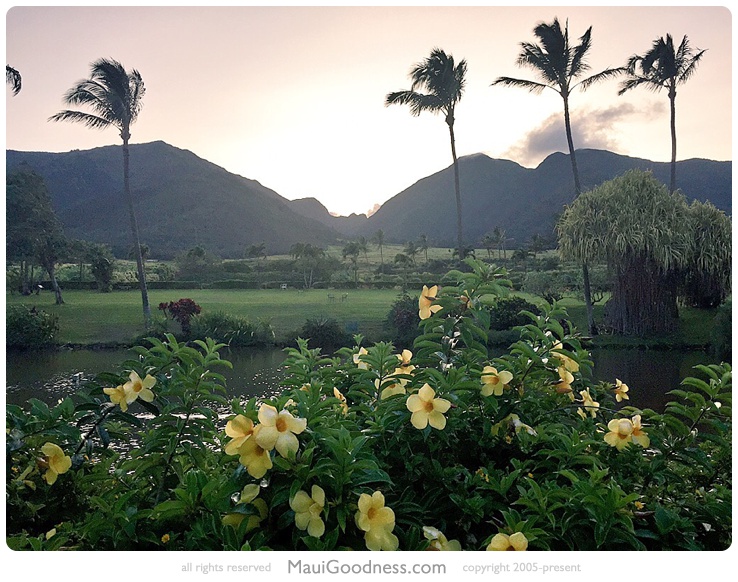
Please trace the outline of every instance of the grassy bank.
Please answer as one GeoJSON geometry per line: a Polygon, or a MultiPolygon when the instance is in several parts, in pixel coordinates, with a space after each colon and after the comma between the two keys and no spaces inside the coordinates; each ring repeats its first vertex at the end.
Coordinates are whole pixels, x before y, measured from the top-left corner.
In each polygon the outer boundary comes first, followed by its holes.
{"type": "MultiPolygon", "coordinates": [[[[270,322],[279,340],[293,339],[307,319],[319,317],[334,318],[353,333],[359,332],[370,338],[378,338],[383,330],[384,321],[393,301],[399,296],[397,290],[352,290],[348,291],[318,290],[204,290],[193,289],[180,291],[164,290],[149,290],[149,298],[155,317],[162,317],[156,307],[161,303],[188,297],[198,303],[205,312],[222,312],[247,318],[254,322],[260,319],[270,322]]],[[[144,332],[140,292],[136,290],[101,293],[86,291],[64,291],[64,305],[55,306],[50,292],[25,297],[17,295],[7,297],[8,305],[23,303],[59,315],[61,343],[87,344],[106,343],[127,343],[144,332]]],[[[170,320],[169,329],[174,332],[180,331],[178,324],[170,320]]]]}
{"type": "MultiPolygon", "coordinates": [[[[270,322],[279,341],[290,341],[297,335],[308,318],[334,318],[351,333],[360,332],[371,341],[383,338],[385,320],[392,304],[399,294],[397,290],[272,290],[237,290],[191,289],[178,291],[166,290],[150,290],[150,300],[155,317],[161,317],[157,304],[187,297],[197,302],[205,313],[222,312],[246,318],[255,323],[259,319],[270,322]]],[[[144,332],[140,293],[136,290],[103,293],[70,290],[64,293],[65,305],[55,306],[51,292],[28,296],[10,295],[6,297],[8,305],[24,303],[58,315],[60,324],[59,343],[84,344],[129,343],[144,332]]],[[[684,308],[680,311],[680,328],[672,334],[656,338],[630,338],[603,334],[594,338],[594,345],[605,347],[629,347],[668,348],[703,347],[709,343],[715,311],[684,308]]],[[[582,332],[586,331],[586,312],[582,302],[572,297],[561,301],[567,308],[572,323],[582,332]]],[[[601,321],[603,307],[595,305],[595,318],[601,321]]],[[[169,331],[178,332],[179,325],[169,320],[169,331]]],[[[535,297],[522,293],[527,300],[536,301],[535,297]]]]}

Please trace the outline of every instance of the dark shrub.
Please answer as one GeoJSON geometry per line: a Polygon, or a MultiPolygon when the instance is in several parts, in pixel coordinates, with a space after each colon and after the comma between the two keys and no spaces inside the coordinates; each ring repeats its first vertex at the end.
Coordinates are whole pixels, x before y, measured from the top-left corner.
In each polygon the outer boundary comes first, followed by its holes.
{"type": "Polygon", "coordinates": [[[6,346],[12,348],[42,348],[53,344],[59,331],[58,316],[38,310],[34,307],[22,305],[8,307],[6,314],[6,346]]]}
{"type": "Polygon", "coordinates": [[[158,309],[169,315],[181,325],[182,333],[186,336],[190,334],[191,328],[191,319],[201,312],[201,308],[194,300],[187,298],[183,298],[176,301],[167,303],[163,302],[159,304],[158,309]]]}
{"type": "Polygon", "coordinates": [[[337,320],[331,318],[319,317],[315,317],[307,320],[303,326],[300,337],[308,340],[310,347],[314,348],[319,347],[326,353],[332,352],[341,347],[350,345],[352,340],[351,336],[347,334],[337,320]]]}
{"type": "Polygon", "coordinates": [[[711,332],[710,351],[714,356],[725,362],[732,362],[732,299],[729,298],[723,303],[719,307],[713,323],[713,328],[711,332]]]}
{"type": "Polygon", "coordinates": [[[192,319],[191,332],[191,337],[200,339],[211,338],[218,342],[225,343],[233,347],[257,346],[270,345],[274,344],[274,332],[269,322],[261,321],[254,323],[245,318],[221,312],[202,314],[192,319]]]}
{"type": "Polygon", "coordinates": [[[494,306],[490,310],[491,321],[490,326],[492,330],[505,330],[530,323],[530,319],[519,312],[525,310],[536,314],[540,313],[538,307],[521,297],[516,296],[505,298],[500,298],[494,306]]]}
{"type": "Polygon", "coordinates": [[[405,293],[399,296],[392,305],[391,309],[387,316],[386,325],[390,335],[390,339],[397,347],[402,349],[411,347],[415,338],[421,333],[419,326],[420,320],[419,316],[418,297],[412,297],[405,293]]]}

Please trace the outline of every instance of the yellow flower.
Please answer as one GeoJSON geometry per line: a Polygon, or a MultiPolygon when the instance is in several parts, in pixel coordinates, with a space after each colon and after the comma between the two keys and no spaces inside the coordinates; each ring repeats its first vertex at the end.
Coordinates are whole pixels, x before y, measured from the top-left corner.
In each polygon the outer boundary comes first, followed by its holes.
{"type": "Polygon", "coordinates": [[[297,528],[301,530],[307,530],[309,536],[320,538],[325,531],[325,525],[321,517],[325,504],[325,494],[323,489],[317,485],[313,485],[311,489],[311,494],[301,490],[290,500],[290,507],[295,513],[295,523],[297,528]]]}
{"type": "Polygon", "coordinates": [[[384,550],[389,551],[397,550],[399,543],[398,537],[391,533],[395,525],[395,516],[393,510],[385,506],[385,500],[383,494],[379,491],[375,491],[371,496],[365,493],[360,495],[358,503],[358,510],[355,515],[355,522],[358,528],[365,532],[365,542],[368,549],[374,551],[384,550]]]}
{"type": "Polygon", "coordinates": [[[260,431],[263,427],[259,425],[255,429],[251,438],[247,439],[242,445],[239,450],[239,461],[246,469],[249,474],[256,479],[262,478],[266,472],[273,467],[269,450],[259,445],[257,438],[260,431]]]}
{"type": "Polygon", "coordinates": [[[445,535],[436,528],[428,526],[424,526],[423,529],[424,537],[430,541],[429,547],[426,549],[432,551],[461,551],[461,546],[459,541],[457,540],[448,541],[445,535]]]}
{"type": "Polygon", "coordinates": [[[629,387],[619,379],[616,379],[614,391],[616,400],[618,402],[629,399],[627,392],[629,391],[629,387]]]}
{"type": "Polygon", "coordinates": [[[359,369],[367,370],[369,368],[369,364],[361,359],[361,355],[362,356],[369,354],[365,348],[361,347],[357,353],[353,355],[353,361],[359,369]]]}
{"type": "Polygon", "coordinates": [[[635,501],[634,504],[637,510],[641,510],[644,509],[645,505],[645,504],[639,501],[635,501]]]}
{"type": "Polygon", "coordinates": [[[446,425],[446,418],[442,415],[450,409],[450,401],[440,398],[435,398],[435,392],[426,382],[418,393],[409,396],[406,405],[407,409],[412,412],[411,419],[411,424],[416,428],[422,430],[428,425],[439,430],[443,430],[446,425]]]}
{"type": "Polygon", "coordinates": [[[239,454],[239,449],[248,438],[250,438],[254,431],[254,425],[252,420],[240,414],[227,422],[225,430],[226,434],[233,439],[224,447],[225,454],[234,455],[239,454]]]}
{"type": "MultiPolygon", "coordinates": [[[[406,390],[405,385],[408,380],[398,379],[392,383],[385,386],[382,390],[380,394],[380,401],[396,395],[402,394],[402,395],[406,394],[406,390]]],[[[379,379],[375,380],[375,385],[378,390],[381,386],[381,383],[379,379]]]]}
{"type": "Polygon", "coordinates": [[[247,532],[258,527],[268,514],[268,508],[264,499],[256,499],[260,491],[260,486],[257,484],[250,484],[245,486],[241,493],[238,505],[244,505],[251,504],[256,508],[258,513],[246,516],[244,513],[234,512],[225,515],[222,519],[222,523],[238,529],[241,523],[248,517],[247,525],[245,531],[247,532]]]}
{"type": "Polygon", "coordinates": [[[509,536],[505,534],[501,533],[496,534],[491,540],[486,549],[488,551],[526,551],[528,546],[528,540],[522,532],[517,532],[509,536]]]}
{"type": "Polygon", "coordinates": [[[296,435],[301,433],[305,430],[307,423],[306,419],[296,418],[288,411],[284,410],[279,412],[272,406],[263,403],[258,413],[260,424],[258,434],[254,435],[259,446],[267,450],[276,449],[282,457],[287,458],[290,453],[296,453],[299,445],[296,435]]]}
{"type": "Polygon", "coordinates": [[[165,533],[161,538],[161,542],[164,544],[168,543],[170,540],[170,535],[167,533],[165,533]]]}
{"type": "Polygon", "coordinates": [[[344,415],[348,414],[348,406],[346,398],[338,389],[334,387],[333,391],[336,398],[340,401],[340,405],[344,415]]]}
{"type": "Polygon", "coordinates": [[[115,388],[104,388],[103,392],[109,396],[112,403],[120,406],[121,410],[125,412],[128,408],[128,404],[126,400],[126,393],[123,385],[120,385],[115,388]]]}
{"type": "Polygon", "coordinates": [[[582,408],[578,408],[577,412],[583,420],[586,418],[586,414],[588,411],[592,418],[596,417],[597,410],[595,409],[599,408],[600,404],[592,399],[591,395],[588,387],[585,391],[580,391],[580,395],[582,398],[582,408]]]}
{"type": "Polygon", "coordinates": [[[564,366],[558,367],[558,372],[560,380],[555,386],[556,392],[560,394],[567,394],[572,401],[574,401],[574,397],[573,392],[571,385],[574,381],[574,378],[571,372],[569,372],[564,366]]]}
{"type": "Polygon", "coordinates": [[[604,439],[607,444],[616,447],[619,451],[628,446],[632,438],[633,428],[633,424],[631,420],[623,418],[619,419],[613,419],[608,424],[609,433],[605,434],[604,439]]]}
{"type": "Polygon", "coordinates": [[[560,341],[556,341],[552,349],[553,354],[555,358],[561,361],[563,367],[569,371],[573,373],[579,371],[579,364],[575,360],[568,356],[558,351],[564,349],[562,344],[560,341]]]}
{"type": "Polygon", "coordinates": [[[65,473],[71,468],[72,462],[70,457],[64,454],[64,451],[57,445],[53,443],[47,442],[40,448],[45,457],[44,461],[47,466],[47,469],[43,477],[47,484],[53,485],[57,479],[58,475],[65,473]]]}
{"type": "Polygon", "coordinates": [[[438,289],[437,284],[429,289],[426,285],[424,285],[419,298],[419,316],[421,320],[427,319],[431,317],[431,315],[441,310],[443,306],[433,304],[437,297],[438,289]]]}
{"type": "MultiPolygon", "coordinates": [[[[397,354],[397,357],[400,362],[400,366],[403,370],[406,374],[409,371],[404,370],[406,368],[410,368],[410,372],[415,368],[409,364],[413,356],[412,352],[410,350],[404,349],[401,354],[397,354]]],[[[397,369],[394,373],[398,373],[397,369]]]]}
{"type": "Polygon", "coordinates": [[[641,421],[641,415],[635,415],[632,419],[633,428],[632,435],[632,441],[641,446],[645,448],[650,445],[650,440],[646,433],[642,430],[641,421]]]}
{"type": "Polygon", "coordinates": [[[129,405],[138,398],[146,402],[152,402],[154,399],[154,395],[151,389],[156,384],[156,379],[149,374],[142,380],[136,372],[132,371],[129,376],[129,380],[123,387],[126,394],[126,401],[129,405]]]}
{"type": "Polygon", "coordinates": [[[493,394],[496,396],[502,395],[505,388],[509,388],[509,382],[514,378],[511,372],[505,370],[498,372],[497,369],[491,366],[485,366],[482,371],[482,387],[481,392],[483,396],[489,396],[493,394]]]}
{"type": "Polygon", "coordinates": [[[531,427],[521,421],[518,415],[513,413],[509,415],[491,427],[491,435],[496,436],[499,434],[501,429],[504,429],[507,443],[512,442],[510,435],[514,432],[514,434],[518,434],[522,429],[532,436],[537,436],[537,432],[531,427]]]}

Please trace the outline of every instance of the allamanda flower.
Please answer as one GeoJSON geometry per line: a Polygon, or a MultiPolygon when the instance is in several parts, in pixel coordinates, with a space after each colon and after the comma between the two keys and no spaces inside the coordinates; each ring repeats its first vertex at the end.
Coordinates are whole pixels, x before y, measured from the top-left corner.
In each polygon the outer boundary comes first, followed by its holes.
{"type": "Polygon", "coordinates": [[[276,449],[282,457],[287,458],[290,452],[294,454],[298,451],[299,443],[296,434],[302,433],[307,425],[306,419],[296,418],[287,410],[278,411],[272,406],[263,403],[258,413],[260,424],[258,434],[254,435],[259,446],[267,450],[276,449]]]}
{"type": "Polygon", "coordinates": [[[260,431],[263,427],[260,425],[255,428],[252,438],[247,439],[241,446],[239,450],[239,461],[253,478],[258,479],[262,478],[266,473],[273,466],[269,450],[259,445],[257,438],[260,431]]]}
{"type": "MultiPolygon", "coordinates": [[[[392,396],[399,395],[405,395],[406,393],[405,382],[406,384],[407,380],[397,379],[397,381],[393,381],[391,384],[387,384],[380,394],[380,400],[384,400],[392,396]]],[[[378,390],[381,386],[381,383],[379,379],[375,380],[375,385],[378,390]]]]}
{"type": "Polygon", "coordinates": [[[500,533],[496,534],[491,540],[486,549],[488,551],[526,551],[528,546],[528,540],[522,532],[517,532],[510,535],[500,533]]]}
{"type": "Polygon", "coordinates": [[[559,382],[555,385],[555,389],[557,393],[562,394],[567,394],[572,401],[574,401],[573,389],[572,389],[571,385],[574,381],[574,378],[571,372],[569,372],[564,366],[558,367],[558,373],[560,378],[559,382]]]}
{"type": "Polygon", "coordinates": [[[627,393],[629,391],[629,387],[619,379],[616,379],[614,389],[616,401],[619,402],[630,399],[627,393]]]}
{"type": "Polygon", "coordinates": [[[368,351],[364,347],[360,347],[359,351],[353,355],[353,361],[359,369],[365,370],[369,369],[369,365],[367,362],[363,361],[362,356],[367,355],[368,351]]]}
{"type": "MultiPolygon", "coordinates": [[[[416,368],[410,364],[413,356],[412,352],[408,349],[404,349],[401,354],[397,354],[397,357],[400,362],[398,369],[402,369],[402,372],[408,373],[416,368]],[[408,371],[407,368],[411,368],[408,371]]],[[[399,373],[396,369],[396,373],[399,373]]]]}
{"type": "Polygon", "coordinates": [[[641,419],[641,415],[635,415],[632,419],[633,428],[632,435],[632,441],[644,448],[648,447],[650,444],[650,440],[646,433],[642,430],[641,419]]]}
{"type": "Polygon", "coordinates": [[[335,397],[340,401],[340,405],[343,413],[345,416],[348,412],[348,406],[346,398],[338,389],[334,387],[333,392],[335,397]]]}
{"type": "Polygon", "coordinates": [[[481,394],[486,397],[493,394],[496,396],[501,396],[505,388],[509,388],[509,382],[514,378],[511,372],[504,370],[498,372],[496,368],[491,366],[485,366],[482,371],[481,379],[482,383],[481,394]]]}
{"type": "Polygon", "coordinates": [[[591,415],[592,419],[596,417],[597,409],[600,405],[599,403],[593,400],[588,387],[585,391],[580,391],[580,395],[582,398],[582,408],[578,408],[577,412],[583,420],[584,418],[585,420],[587,412],[591,415]]]}
{"type": "Polygon", "coordinates": [[[442,398],[435,398],[435,392],[426,382],[418,393],[410,395],[407,400],[406,405],[407,409],[412,412],[411,419],[411,424],[416,428],[422,430],[428,425],[439,430],[443,430],[446,425],[446,419],[444,413],[448,411],[450,407],[450,402],[442,398]]]}
{"type": "Polygon", "coordinates": [[[121,410],[125,412],[128,408],[128,403],[126,400],[126,393],[123,385],[120,385],[115,388],[104,388],[103,392],[109,396],[112,403],[120,406],[121,410]]]}
{"type": "Polygon", "coordinates": [[[325,531],[325,524],[321,518],[325,504],[325,492],[319,485],[313,485],[311,489],[311,494],[301,490],[296,493],[289,503],[291,508],[295,513],[295,523],[297,528],[301,530],[307,530],[308,535],[317,538],[321,537],[325,531]]]}
{"type": "Polygon", "coordinates": [[[135,371],[131,371],[129,377],[129,381],[124,384],[123,388],[126,394],[126,400],[129,405],[138,398],[146,402],[152,402],[154,399],[154,395],[151,389],[156,383],[156,379],[148,373],[143,380],[135,371]]]}
{"type": "Polygon", "coordinates": [[[424,284],[419,299],[419,316],[421,320],[427,319],[431,317],[431,315],[441,310],[443,306],[433,304],[437,297],[438,289],[437,285],[432,286],[430,289],[424,284]]]}
{"type": "Polygon", "coordinates": [[[70,457],[64,454],[64,451],[58,445],[48,442],[42,446],[41,450],[45,457],[43,461],[47,469],[43,477],[47,484],[53,485],[57,479],[58,475],[65,473],[71,468],[72,463],[70,457]]]}
{"type": "Polygon", "coordinates": [[[569,371],[573,373],[579,371],[579,364],[575,360],[563,353],[559,351],[564,349],[562,344],[560,341],[556,341],[551,349],[555,358],[561,361],[562,365],[569,371]]]}
{"type": "Polygon", "coordinates": [[[436,528],[428,526],[424,526],[423,529],[424,537],[431,541],[427,549],[427,550],[434,551],[461,551],[461,546],[459,540],[454,540],[448,541],[445,535],[441,531],[436,528]]]}
{"type": "Polygon", "coordinates": [[[379,491],[375,491],[371,496],[365,493],[361,494],[358,501],[358,510],[355,515],[355,522],[358,528],[365,532],[365,542],[368,549],[374,551],[384,550],[389,551],[397,550],[399,543],[398,537],[391,533],[395,525],[395,516],[393,510],[385,505],[384,495],[379,491]]]}
{"type": "Polygon", "coordinates": [[[244,520],[248,519],[245,533],[258,527],[268,514],[268,507],[266,503],[263,499],[257,499],[260,489],[259,484],[249,484],[244,487],[239,500],[238,505],[246,505],[250,504],[257,510],[257,514],[246,515],[245,513],[235,512],[226,514],[222,519],[223,525],[229,525],[237,529],[244,520]]]}
{"type": "Polygon", "coordinates": [[[239,449],[247,439],[251,437],[254,431],[254,424],[252,420],[240,414],[227,422],[225,430],[226,434],[232,439],[224,448],[225,453],[229,455],[234,455],[239,454],[239,449]]]}
{"type": "Polygon", "coordinates": [[[633,424],[631,420],[624,418],[619,419],[613,419],[608,424],[609,433],[605,434],[604,439],[607,444],[621,450],[629,445],[632,439],[633,428],[633,424]]]}

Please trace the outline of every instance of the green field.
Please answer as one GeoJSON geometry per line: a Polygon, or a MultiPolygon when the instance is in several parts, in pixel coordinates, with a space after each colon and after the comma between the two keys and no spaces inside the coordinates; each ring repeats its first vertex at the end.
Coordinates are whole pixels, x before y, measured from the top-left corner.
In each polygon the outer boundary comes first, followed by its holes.
{"type": "MultiPolygon", "coordinates": [[[[162,319],[158,304],[189,297],[201,306],[204,312],[222,312],[256,321],[260,319],[271,323],[279,342],[288,342],[296,337],[307,319],[319,317],[336,319],[348,332],[362,334],[370,341],[385,339],[385,320],[392,304],[401,293],[397,290],[372,290],[368,289],[346,290],[235,290],[186,289],[182,290],[149,290],[153,316],[162,319]]],[[[65,305],[55,306],[50,290],[36,296],[6,295],[7,305],[26,304],[59,315],[60,329],[59,342],[63,344],[98,344],[119,343],[128,344],[144,333],[140,291],[134,290],[105,293],[70,290],[64,292],[65,305]]],[[[715,310],[681,308],[680,313],[680,330],[668,336],[649,339],[600,335],[594,342],[600,346],[646,347],[666,346],[677,347],[700,347],[709,343],[715,310]]],[[[580,332],[586,332],[586,316],[583,302],[574,298],[564,298],[561,303],[567,308],[570,320],[580,332]]],[[[601,320],[603,306],[598,304],[595,308],[595,319],[601,320]]],[[[169,320],[169,331],[179,332],[179,325],[169,320]]],[[[518,294],[535,303],[537,298],[525,293],[518,294]]]]}
{"type": "MultiPolygon", "coordinates": [[[[334,318],[353,332],[357,331],[370,338],[378,338],[382,331],[384,322],[392,304],[399,294],[398,290],[237,290],[187,289],[183,290],[149,290],[149,298],[154,316],[162,316],[157,308],[160,302],[176,301],[181,298],[191,298],[201,306],[204,312],[222,312],[247,318],[255,322],[257,318],[271,322],[278,339],[284,340],[294,337],[308,318],[321,317],[334,318]]],[[[7,304],[27,304],[59,315],[61,343],[87,344],[116,342],[125,343],[144,333],[140,291],[136,290],[103,293],[70,290],[64,292],[64,305],[54,305],[52,292],[47,291],[37,296],[7,295],[7,304]]],[[[177,323],[169,321],[169,329],[174,332],[180,331],[177,323]]]]}

